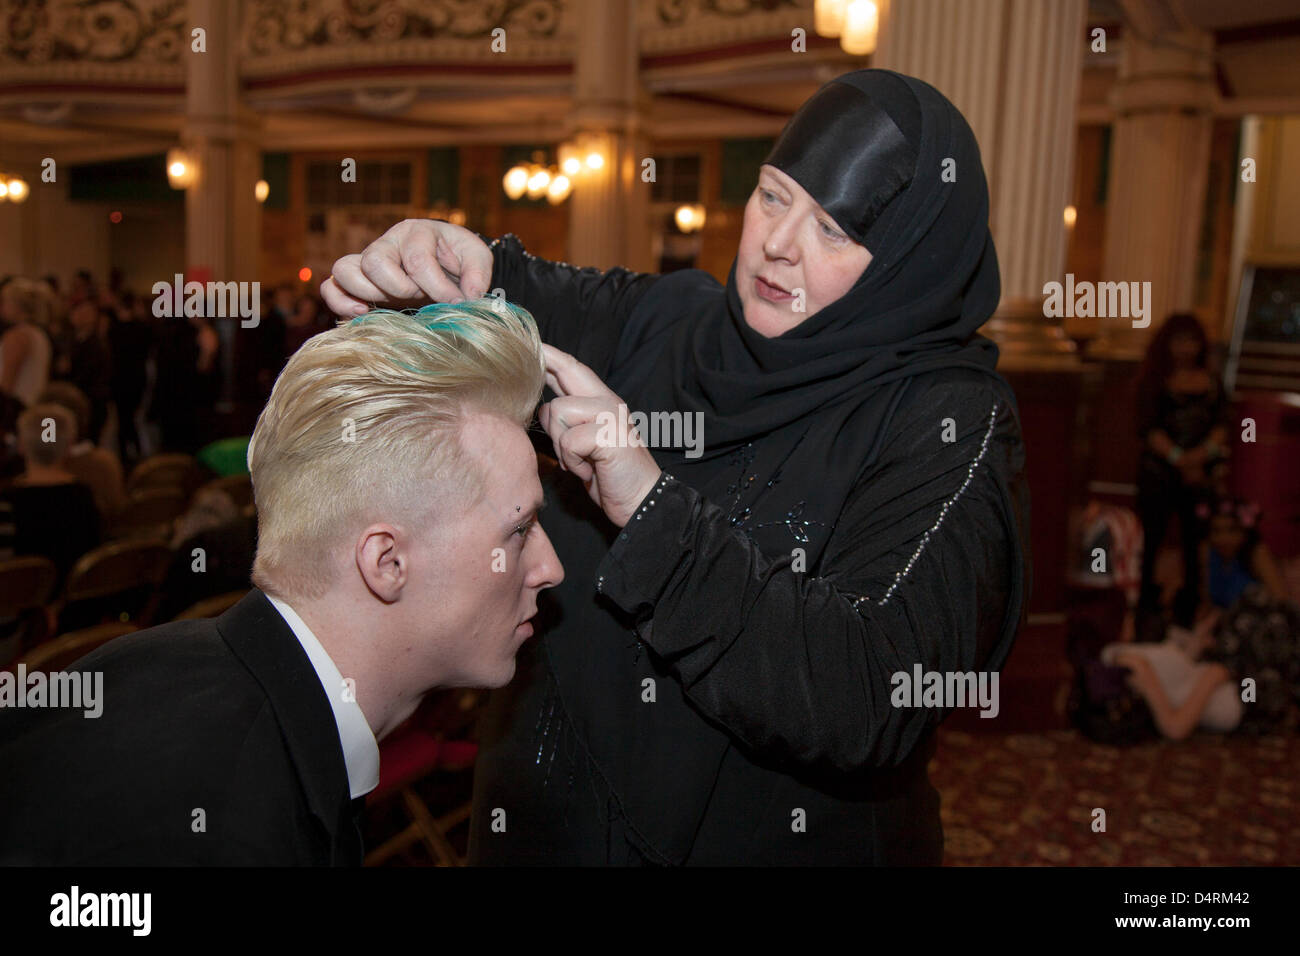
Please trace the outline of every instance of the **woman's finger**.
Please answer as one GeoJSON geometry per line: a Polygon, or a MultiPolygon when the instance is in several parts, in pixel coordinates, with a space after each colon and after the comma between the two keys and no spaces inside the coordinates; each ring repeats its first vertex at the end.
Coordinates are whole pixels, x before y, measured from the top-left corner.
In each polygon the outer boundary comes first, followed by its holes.
{"type": "Polygon", "coordinates": [[[561,396],[574,394],[612,399],[616,404],[620,402],[617,395],[609,389],[595,372],[568,353],[544,343],[542,347],[547,367],[547,383],[557,395],[561,396]]]}
{"type": "Polygon", "coordinates": [[[364,303],[384,302],[387,298],[385,293],[371,282],[362,271],[361,254],[353,254],[339,258],[334,265],[331,277],[340,291],[354,300],[364,303]]]}
{"type": "MultiPolygon", "coordinates": [[[[337,317],[348,318],[363,314],[371,309],[367,301],[377,301],[376,297],[366,300],[359,299],[344,290],[335,275],[331,275],[320,286],[321,296],[327,308],[337,317]]],[[[333,267],[338,271],[342,259],[333,267]]],[[[358,265],[356,273],[360,274],[358,265]]]]}
{"type": "Polygon", "coordinates": [[[569,428],[592,421],[603,421],[602,414],[608,414],[612,424],[617,413],[617,408],[604,399],[577,395],[559,397],[546,404],[549,409],[548,419],[561,428],[569,428]]]}
{"type": "Polygon", "coordinates": [[[384,293],[384,298],[398,301],[424,299],[426,294],[416,282],[405,272],[398,244],[386,235],[372,242],[361,254],[361,269],[365,277],[376,287],[384,293]]]}
{"type": "Polygon", "coordinates": [[[493,262],[491,251],[478,235],[465,228],[438,222],[439,230],[433,252],[445,272],[456,281],[458,296],[465,299],[479,298],[487,293],[490,284],[493,262]]]}
{"type": "Polygon", "coordinates": [[[596,436],[597,424],[589,422],[572,428],[564,429],[559,436],[553,439],[558,459],[565,465],[566,470],[570,471],[586,483],[594,478],[595,470],[590,458],[596,446],[596,436]]]}
{"type": "MultiPolygon", "coordinates": [[[[435,302],[453,302],[462,298],[460,290],[452,277],[448,275],[438,254],[438,234],[435,228],[418,228],[413,223],[411,228],[407,229],[395,240],[404,272],[415,282],[429,300],[435,302]]],[[[433,227],[435,223],[427,223],[433,227]]]]}

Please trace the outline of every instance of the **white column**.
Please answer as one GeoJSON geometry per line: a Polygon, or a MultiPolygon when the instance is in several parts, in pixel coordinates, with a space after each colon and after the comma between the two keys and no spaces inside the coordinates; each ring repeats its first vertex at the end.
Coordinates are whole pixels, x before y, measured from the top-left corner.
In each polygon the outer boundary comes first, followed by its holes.
{"type": "Polygon", "coordinates": [[[1150,325],[1136,330],[1128,317],[1102,319],[1101,350],[1116,357],[1141,355],[1151,334],[1171,311],[1190,310],[1195,302],[1195,272],[1208,172],[1214,98],[1212,36],[1206,33],[1166,35],[1152,44],[1127,32],[1118,76],[1111,98],[1117,115],[1111,149],[1110,193],[1107,202],[1104,270],[1108,281],[1151,281],[1150,325]]]}
{"type": "Polygon", "coordinates": [[[997,247],[1002,283],[1000,319],[993,329],[1010,361],[1022,350],[1069,360],[1074,350],[1055,322],[1042,318],[1043,285],[1063,278],[1066,244],[1064,214],[1072,186],[1078,93],[1086,35],[1086,0],[893,0],[883,8],[879,47],[872,64],[923,79],[949,98],[967,119],[978,141],[990,193],[990,226],[997,247]]]}
{"type": "Polygon", "coordinates": [[[603,169],[582,174],[569,198],[569,261],[576,265],[608,268],[621,265],[639,271],[653,271],[648,216],[650,184],[641,182],[641,161],[649,156],[649,142],[642,123],[648,107],[638,80],[637,0],[578,0],[574,100],[568,126],[570,133],[588,133],[607,159],[603,169]]]}
{"type": "Polygon", "coordinates": [[[180,140],[196,161],[199,179],[186,193],[186,268],[207,273],[215,281],[251,281],[256,279],[260,237],[260,208],[254,196],[254,187],[261,174],[256,119],[240,104],[238,66],[239,19],[241,4],[218,0],[189,0],[189,29],[200,27],[206,31],[206,52],[185,52],[187,67],[186,117],[180,140]]]}

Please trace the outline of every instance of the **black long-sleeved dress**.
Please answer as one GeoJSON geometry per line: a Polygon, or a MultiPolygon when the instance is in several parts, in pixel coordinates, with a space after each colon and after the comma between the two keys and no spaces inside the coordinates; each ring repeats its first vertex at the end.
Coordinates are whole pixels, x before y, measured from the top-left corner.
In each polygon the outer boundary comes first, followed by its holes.
{"type": "MultiPolygon", "coordinates": [[[[841,513],[768,515],[748,509],[747,489],[780,476],[751,473],[749,448],[736,451],[734,496],[712,501],[668,474],[622,531],[605,519],[571,474],[547,475],[548,506],[541,519],[567,571],[563,584],[541,596],[537,638],[525,644],[513,684],[493,695],[482,730],[469,843],[472,864],[936,864],[943,857],[939,799],[926,774],[935,728],[947,711],[891,704],[892,674],[997,669],[1005,659],[1025,600],[1012,563],[1028,550],[1022,446],[1015,411],[984,374],[951,369],[912,378],[872,466],[858,476],[841,513]],[[794,557],[800,542],[819,536],[824,546],[816,575],[801,572],[794,557]]],[[[492,285],[534,314],[544,341],[572,353],[606,379],[625,331],[638,323],[636,305],[661,277],[616,269],[603,272],[535,259],[509,236],[495,242],[492,285]]],[[[796,453],[781,470],[802,468],[796,453]]]]}

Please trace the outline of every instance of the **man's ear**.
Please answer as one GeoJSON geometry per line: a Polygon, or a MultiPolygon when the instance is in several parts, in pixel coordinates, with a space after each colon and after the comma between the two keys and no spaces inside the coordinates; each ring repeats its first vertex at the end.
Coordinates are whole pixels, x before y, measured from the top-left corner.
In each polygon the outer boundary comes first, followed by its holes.
{"type": "Polygon", "coordinates": [[[398,600],[405,585],[409,571],[409,558],[405,551],[396,529],[387,524],[375,524],[366,528],[357,539],[356,560],[358,569],[369,590],[385,603],[393,603],[398,600]]]}

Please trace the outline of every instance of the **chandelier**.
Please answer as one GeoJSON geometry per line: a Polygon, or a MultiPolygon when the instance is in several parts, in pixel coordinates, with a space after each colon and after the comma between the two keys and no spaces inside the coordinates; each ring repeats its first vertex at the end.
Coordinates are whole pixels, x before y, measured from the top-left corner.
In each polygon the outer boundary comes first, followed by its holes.
{"type": "Polygon", "coordinates": [[[871,54],[876,48],[879,19],[879,6],[875,0],[816,0],[814,10],[814,29],[818,35],[840,39],[841,48],[848,54],[860,56],[871,54]]]}

